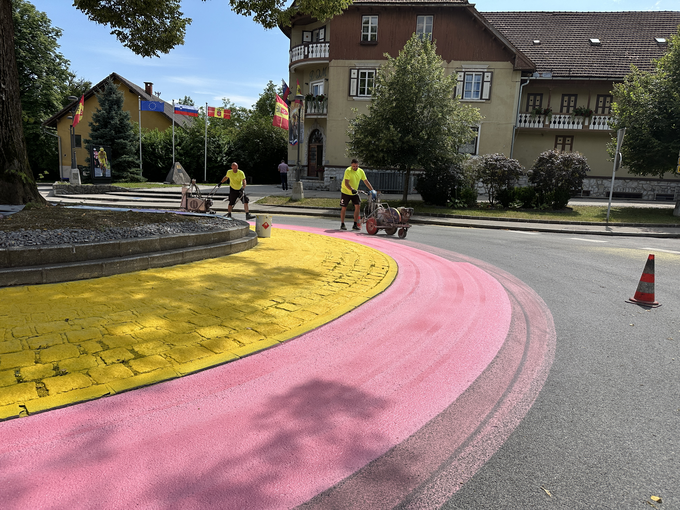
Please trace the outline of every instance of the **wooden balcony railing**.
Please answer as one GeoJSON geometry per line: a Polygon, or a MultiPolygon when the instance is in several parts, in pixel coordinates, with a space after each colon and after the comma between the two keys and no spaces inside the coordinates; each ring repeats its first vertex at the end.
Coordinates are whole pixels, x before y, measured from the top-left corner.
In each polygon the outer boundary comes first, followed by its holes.
{"type": "Polygon", "coordinates": [[[570,114],[553,114],[552,116],[542,115],[533,115],[530,113],[519,113],[518,127],[522,128],[551,129],[560,129],[579,130],[583,129],[598,130],[610,130],[609,121],[611,116],[607,115],[594,115],[591,117],[574,117],[570,114]]]}
{"type": "Polygon", "coordinates": [[[330,42],[318,42],[316,43],[305,43],[291,48],[289,52],[290,56],[290,65],[305,60],[329,60],[329,52],[330,42]]]}

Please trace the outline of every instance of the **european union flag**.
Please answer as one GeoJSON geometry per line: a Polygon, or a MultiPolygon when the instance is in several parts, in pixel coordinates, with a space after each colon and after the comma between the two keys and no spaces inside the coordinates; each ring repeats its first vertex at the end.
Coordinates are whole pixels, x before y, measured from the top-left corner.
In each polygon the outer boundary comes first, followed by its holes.
{"type": "Polygon", "coordinates": [[[164,104],[163,101],[141,101],[141,111],[154,111],[163,112],[164,108],[164,104]]]}

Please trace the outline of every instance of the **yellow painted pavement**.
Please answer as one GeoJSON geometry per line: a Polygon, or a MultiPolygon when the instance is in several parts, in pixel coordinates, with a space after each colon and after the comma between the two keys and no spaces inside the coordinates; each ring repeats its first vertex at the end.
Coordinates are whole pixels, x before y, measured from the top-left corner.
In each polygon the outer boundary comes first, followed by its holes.
{"type": "Polygon", "coordinates": [[[310,233],[274,229],[271,238],[260,239],[256,247],[245,252],[199,262],[96,279],[55,284],[0,289],[0,420],[22,416],[108,395],[177,377],[240,358],[297,336],[344,314],[387,288],[396,276],[397,266],[392,258],[376,250],[353,242],[310,233]]]}

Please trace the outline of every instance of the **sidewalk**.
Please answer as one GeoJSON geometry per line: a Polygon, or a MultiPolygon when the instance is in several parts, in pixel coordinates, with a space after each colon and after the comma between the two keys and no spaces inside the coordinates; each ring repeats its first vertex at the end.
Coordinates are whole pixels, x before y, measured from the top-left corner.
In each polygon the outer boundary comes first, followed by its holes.
{"type": "MultiPolygon", "coordinates": [[[[426,224],[456,227],[545,232],[568,234],[674,238],[680,238],[680,216],[677,227],[660,225],[587,223],[500,219],[482,219],[458,216],[454,217],[423,215],[416,210],[411,220],[411,224],[426,224]]],[[[109,205],[113,207],[146,207],[178,209],[181,195],[180,189],[164,188],[137,189],[132,193],[123,192],[93,195],[48,196],[51,189],[42,188],[41,193],[52,203],[72,203],[85,202],[92,205],[109,205]]],[[[329,209],[302,207],[261,205],[256,202],[265,196],[290,196],[292,191],[282,191],[277,185],[251,185],[247,187],[250,200],[250,211],[255,214],[284,215],[298,215],[335,218],[339,218],[340,207],[329,209]]],[[[617,200],[612,202],[612,206],[673,208],[675,203],[617,200]]],[[[222,201],[228,194],[228,188],[224,187],[216,190],[212,209],[220,213],[227,212],[227,203],[222,201]]],[[[339,193],[319,190],[304,190],[304,198],[339,198],[339,193]]],[[[607,206],[608,200],[579,198],[570,200],[570,205],[594,205],[607,206]]],[[[383,194],[381,198],[384,203],[401,200],[401,194],[383,194]]],[[[205,196],[213,190],[213,186],[200,185],[199,188],[205,196]]],[[[243,213],[240,202],[235,208],[235,217],[243,213]]],[[[407,195],[409,200],[421,200],[420,194],[407,195]]]]}

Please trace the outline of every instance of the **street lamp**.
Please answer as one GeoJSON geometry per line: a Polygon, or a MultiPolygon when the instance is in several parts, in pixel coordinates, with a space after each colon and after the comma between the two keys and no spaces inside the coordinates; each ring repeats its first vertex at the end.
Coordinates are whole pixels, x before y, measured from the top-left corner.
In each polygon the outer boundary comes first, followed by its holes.
{"type": "MultiPolygon", "coordinates": [[[[74,172],[77,168],[75,152],[75,129],[73,125],[73,121],[77,108],[77,104],[71,108],[71,115],[67,118],[72,120],[69,129],[70,136],[71,154],[71,179],[73,178],[74,172]]],[[[72,96],[68,96],[69,101],[77,101],[79,97],[72,96]]]]}

